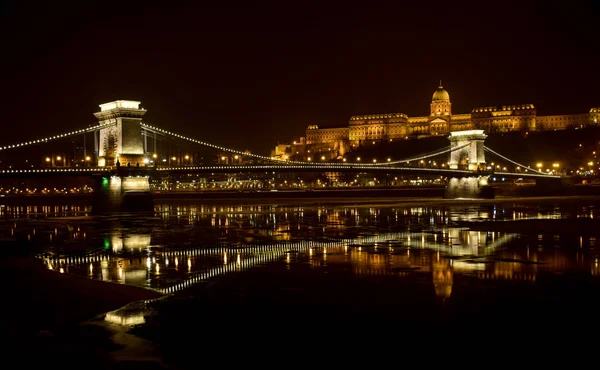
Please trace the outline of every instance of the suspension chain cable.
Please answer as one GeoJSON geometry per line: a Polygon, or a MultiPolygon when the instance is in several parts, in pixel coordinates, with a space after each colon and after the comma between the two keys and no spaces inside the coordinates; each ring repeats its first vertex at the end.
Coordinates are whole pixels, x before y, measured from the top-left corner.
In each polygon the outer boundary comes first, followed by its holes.
{"type": "Polygon", "coordinates": [[[533,169],[530,167],[525,166],[514,161],[498,153],[486,146],[484,146],[484,150],[485,150],[501,158],[510,162],[511,163],[523,168],[542,175],[551,176],[549,175],[544,173],[533,169]]]}
{"type": "Polygon", "coordinates": [[[425,159],[442,154],[461,149],[471,144],[472,143],[467,143],[457,147],[446,147],[440,150],[421,155],[400,160],[393,161],[380,164],[384,165],[398,164],[412,161],[425,159]]]}
{"type": "MultiPolygon", "coordinates": [[[[240,155],[278,163],[307,164],[319,166],[327,166],[331,164],[326,163],[286,160],[259,155],[240,151],[241,150],[232,149],[195,139],[178,134],[153,126],[143,123],[141,123],[143,129],[148,131],[171,136],[184,140],[208,147],[240,155]]],[[[378,163],[362,163],[361,166],[371,166],[375,167],[380,166],[385,166],[429,158],[434,156],[461,149],[471,144],[469,143],[456,147],[449,147],[422,155],[417,156],[395,161],[378,163]]],[[[337,163],[344,166],[349,166],[356,165],[355,163],[337,163]]]]}
{"type": "Polygon", "coordinates": [[[45,143],[77,135],[95,131],[104,128],[116,125],[116,122],[109,122],[111,123],[100,124],[82,129],[66,133],[26,142],[21,143],[12,145],[0,146],[0,151],[2,151],[22,147],[24,147],[41,143],[45,143]]]}

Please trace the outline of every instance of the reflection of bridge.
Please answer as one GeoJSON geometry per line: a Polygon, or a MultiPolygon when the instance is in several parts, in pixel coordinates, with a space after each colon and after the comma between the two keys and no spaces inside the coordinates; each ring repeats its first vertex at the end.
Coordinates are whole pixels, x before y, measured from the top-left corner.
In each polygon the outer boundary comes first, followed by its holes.
{"type": "Polygon", "coordinates": [[[557,178],[512,161],[484,145],[485,136],[482,130],[451,132],[449,136],[450,145],[432,152],[381,163],[349,163],[344,160],[327,162],[281,160],[212,144],[142,123],[142,118],[146,110],[139,108],[140,101],[115,101],[100,105],[101,111],[95,114],[99,121],[98,125],[66,133],[16,144],[0,146],[0,152],[41,145],[63,139],[84,136],[84,156],[88,161],[85,134],[93,134],[94,159],[98,166],[90,167],[11,168],[0,170],[0,177],[24,177],[100,175],[112,182],[112,177],[118,177],[118,191],[122,193],[127,190],[148,190],[148,179],[158,174],[243,173],[271,172],[275,173],[296,172],[338,173],[351,172],[373,173],[416,174],[445,177],[449,179],[448,186],[455,196],[479,196],[482,187],[487,186],[487,178],[494,174],[503,177],[526,177],[540,179],[557,178]],[[215,152],[215,156],[226,151],[239,159],[246,158],[254,164],[216,165],[161,166],[157,159],[157,141],[158,137],[167,138],[200,146],[215,152]],[[519,168],[518,172],[497,172],[485,163],[485,151],[519,168]],[[423,165],[425,160],[446,155],[440,167],[431,168],[423,165]],[[143,176],[147,181],[126,181],[131,176],[143,176]]]}
{"type": "MultiPolygon", "coordinates": [[[[193,285],[231,272],[242,271],[284,259],[288,259],[296,253],[317,254],[347,253],[351,250],[358,252],[370,252],[387,251],[393,254],[396,249],[410,254],[410,250],[429,250],[443,253],[447,256],[484,256],[505,245],[516,238],[518,234],[501,234],[492,240],[480,237],[480,232],[463,230],[468,234],[466,238],[459,238],[460,228],[441,232],[438,240],[437,234],[422,232],[394,232],[354,238],[290,241],[265,244],[233,244],[226,246],[219,245],[206,247],[196,247],[181,249],[169,249],[156,253],[153,257],[147,256],[145,261],[139,265],[146,271],[160,270],[172,265],[180,265],[190,273],[183,281],[157,289],[162,293],[169,294],[183,290],[193,285]],[[191,271],[191,258],[204,257],[221,259],[224,263],[196,272],[191,271]],[[162,263],[157,261],[156,257],[162,258],[162,263]]],[[[85,266],[95,263],[102,263],[117,258],[123,247],[122,242],[113,242],[113,252],[117,256],[100,253],[83,256],[60,256],[46,257],[45,262],[49,268],[63,271],[67,266],[85,266]]],[[[141,240],[148,245],[135,244],[135,248],[140,248],[145,254],[150,242],[150,236],[142,236],[141,240]]],[[[123,274],[122,268],[116,267],[121,269],[116,275],[122,278],[123,274]]],[[[145,283],[147,278],[144,272],[141,280],[145,283]]]]}

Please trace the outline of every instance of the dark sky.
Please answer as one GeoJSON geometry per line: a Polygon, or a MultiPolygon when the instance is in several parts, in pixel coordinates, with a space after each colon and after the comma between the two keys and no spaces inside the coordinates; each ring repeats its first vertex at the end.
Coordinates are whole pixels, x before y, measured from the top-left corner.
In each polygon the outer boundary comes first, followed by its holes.
{"type": "Polygon", "coordinates": [[[600,8],[595,1],[509,1],[469,2],[445,1],[437,5],[434,1],[388,2],[363,2],[361,7],[350,6],[351,2],[302,1],[238,5],[222,0],[221,5],[149,6],[143,3],[105,2],[76,6],[7,1],[1,5],[2,124],[5,131],[0,144],[13,143],[94,124],[98,104],[117,99],[139,100],[148,111],[145,122],[203,140],[266,154],[278,142],[288,142],[304,134],[305,126],[338,127],[347,125],[349,117],[356,114],[402,112],[412,116],[428,114],[430,99],[440,78],[450,94],[454,113],[469,113],[474,106],[533,103],[541,114],[583,113],[600,104],[600,8]]]}

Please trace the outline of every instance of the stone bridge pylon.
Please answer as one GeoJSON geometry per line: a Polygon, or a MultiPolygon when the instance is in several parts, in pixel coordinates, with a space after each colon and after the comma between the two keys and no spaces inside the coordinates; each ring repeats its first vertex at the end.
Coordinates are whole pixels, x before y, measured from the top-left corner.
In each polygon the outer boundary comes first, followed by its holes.
{"type": "Polygon", "coordinates": [[[484,142],[487,135],[484,134],[484,130],[452,131],[448,137],[451,143],[451,148],[461,148],[450,152],[450,157],[448,162],[449,168],[473,171],[473,175],[467,175],[460,177],[448,177],[445,194],[445,198],[451,199],[472,198],[494,198],[494,189],[488,183],[489,173],[486,173],[486,164],[484,152],[484,142]]]}
{"type": "Polygon", "coordinates": [[[450,152],[449,168],[454,169],[466,169],[474,171],[481,170],[485,170],[486,166],[484,150],[484,142],[487,135],[484,134],[484,130],[469,130],[465,131],[455,131],[450,133],[449,139],[451,143],[451,148],[455,148],[465,146],[459,149],[450,152]]]}
{"type": "Polygon", "coordinates": [[[98,147],[98,166],[102,167],[106,166],[110,167],[115,166],[118,160],[121,166],[126,166],[129,162],[130,166],[143,165],[144,154],[144,148],[140,123],[146,110],[139,107],[140,101],[120,100],[116,101],[100,104],[101,111],[94,114],[101,124],[114,124],[99,130],[99,140],[94,142],[98,147]]]}

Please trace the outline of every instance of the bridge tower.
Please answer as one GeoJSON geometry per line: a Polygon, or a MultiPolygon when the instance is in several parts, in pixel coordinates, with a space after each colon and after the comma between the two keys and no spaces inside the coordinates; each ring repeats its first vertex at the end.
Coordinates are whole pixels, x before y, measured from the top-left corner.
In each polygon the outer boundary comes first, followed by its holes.
{"type": "Polygon", "coordinates": [[[479,169],[485,169],[486,165],[484,151],[484,141],[487,136],[482,132],[485,130],[469,130],[465,131],[455,131],[450,133],[449,139],[451,143],[451,148],[454,148],[466,145],[465,147],[450,152],[449,169],[466,169],[476,171],[479,169]]]}
{"type": "Polygon", "coordinates": [[[102,167],[107,166],[115,166],[118,160],[123,167],[129,164],[132,166],[143,165],[144,153],[144,149],[142,137],[141,120],[147,110],[139,108],[140,102],[127,100],[117,100],[111,102],[100,104],[100,112],[94,114],[101,124],[115,124],[99,130],[98,153],[98,166],[102,167]]]}
{"type": "Polygon", "coordinates": [[[494,189],[488,183],[489,174],[479,173],[478,172],[486,169],[486,165],[484,153],[484,141],[487,136],[482,132],[485,130],[468,130],[466,131],[455,131],[450,133],[449,139],[451,143],[451,148],[461,148],[450,152],[450,158],[448,163],[450,169],[465,170],[473,171],[473,175],[468,175],[448,178],[445,194],[445,198],[455,199],[460,198],[494,198],[494,189]]]}

